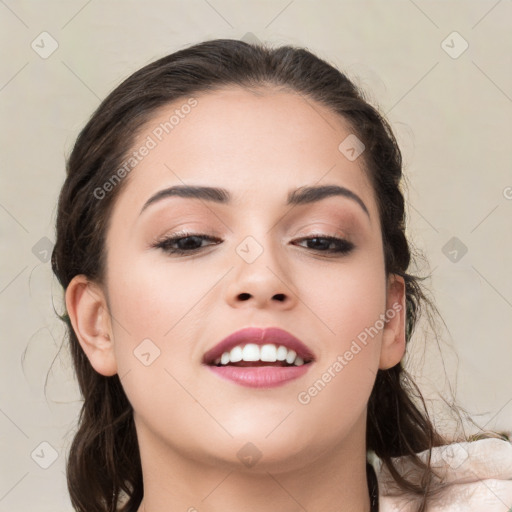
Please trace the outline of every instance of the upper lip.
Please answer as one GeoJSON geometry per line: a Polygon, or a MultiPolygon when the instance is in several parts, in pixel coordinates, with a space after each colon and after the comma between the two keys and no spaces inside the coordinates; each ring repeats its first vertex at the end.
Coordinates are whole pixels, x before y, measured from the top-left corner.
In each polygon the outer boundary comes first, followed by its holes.
{"type": "Polygon", "coordinates": [[[205,353],[203,357],[203,364],[211,364],[225,352],[230,351],[234,346],[253,343],[261,346],[267,344],[283,345],[290,349],[292,349],[305,361],[309,361],[314,360],[314,355],[310,349],[302,342],[297,338],[285,330],[275,327],[262,328],[254,327],[249,327],[237,331],[231,334],[205,353]]]}

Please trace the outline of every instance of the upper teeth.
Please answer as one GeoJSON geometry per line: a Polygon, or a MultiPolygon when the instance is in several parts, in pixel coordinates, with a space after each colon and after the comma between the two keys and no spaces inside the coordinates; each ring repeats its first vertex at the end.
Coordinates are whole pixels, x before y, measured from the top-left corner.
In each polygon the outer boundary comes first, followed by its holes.
{"type": "Polygon", "coordinates": [[[297,366],[303,365],[304,361],[301,357],[297,355],[295,351],[282,345],[277,346],[274,344],[267,344],[260,346],[256,344],[250,343],[242,347],[239,345],[234,347],[229,351],[224,352],[221,357],[215,360],[213,364],[219,364],[226,365],[230,363],[235,363],[241,361],[261,361],[266,362],[285,361],[289,364],[293,364],[297,366]]]}

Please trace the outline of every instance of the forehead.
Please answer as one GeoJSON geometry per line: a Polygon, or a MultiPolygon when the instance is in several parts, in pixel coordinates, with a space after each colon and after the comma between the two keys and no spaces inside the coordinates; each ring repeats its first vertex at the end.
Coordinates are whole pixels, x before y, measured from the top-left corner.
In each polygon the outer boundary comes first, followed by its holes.
{"type": "Polygon", "coordinates": [[[313,184],[336,183],[351,189],[366,199],[369,209],[373,209],[373,192],[366,173],[363,169],[363,157],[350,161],[339,148],[344,139],[353,135],[347,122],[325,106],[294,92],[269,88],[249,90],[234,86],[181,98],[163,107],[140,129],[132,151],[136,152],[145,146],[149,148],[128,176],[127,186],[121,195],[129,195],[130,203],[142,205],[148,196],[163,187],[178,184],[198,184],[230,188],[234,197],[245,204],[252,200],[258,201],[275,196],[282,202],[290,189],[313,184]]]}

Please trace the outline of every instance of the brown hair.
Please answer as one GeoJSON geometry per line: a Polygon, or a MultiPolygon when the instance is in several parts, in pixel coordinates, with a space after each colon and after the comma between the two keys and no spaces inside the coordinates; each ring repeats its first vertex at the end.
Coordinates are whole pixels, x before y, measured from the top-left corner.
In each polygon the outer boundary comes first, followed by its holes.
{"type": "MultiPolygon", "coordinates": [[[[52,269],[65,290],[75,275],[82,274],[101,284],[105,276],[105,233],[114,202],[126,183],[126,178],[99,200],[95,192],[109,180],[127,156],[141,127],[154,116],[158,108],[178,99],[224,86],[235,85],[246,88],[263,86],[285,88],[326,106],[341,116],[365,146],[364,163],[376,193],[381,224],[386,274],[396,274],[403,277],[406,285],[407,327],[406,340],[410,340],[422,307],[431,303],[423,292],[419,277],[407,273],[411,258],[410,248],[405,235],[404,199],[399,186],[402,178],[402,162],[401,153],[389,124],[364,98],[363,94],[343,73],[305,49],[287,46],[272,49],[262,45],[252,45],[236,40],[221,39],[204,42],[176,52],[147,65],[127,78],[102,102],[79,135],[67,163],[67,176],[60,193],[56,226],[56,242],[52,256],[52,269]]],[[[67,315],[62,315],[67,325],[71,351],[79,386],[84,399],[77,431],[72,443],[67,463],[68,488],[74,508],[79,512],[136,511],[143,497],[142,472],[132,409],[117,375],[105,378],[93,369],[81,347],[67,315]]],[[[433,481],[432,468],[414,454],[445,443],[430,420],[421,394],[400,363],[389,370],[379,370],[368,404],[366,446],[381,459],[400,487],[421,497],[418,511],[424,511],[433,481]],[[410,455],[423,476],[420,486],[408,480],[396,470],[392,457],[410,455]]]]}

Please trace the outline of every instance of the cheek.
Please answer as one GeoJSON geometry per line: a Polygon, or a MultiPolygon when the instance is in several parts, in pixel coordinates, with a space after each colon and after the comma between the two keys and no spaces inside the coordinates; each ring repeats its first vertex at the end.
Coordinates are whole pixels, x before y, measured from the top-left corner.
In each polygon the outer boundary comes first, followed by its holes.
{"type": "Polygon", "coordinates": [[[141,257],[138,261],[131,262],[123,262],[112,271],[109,277],[109,285],[112,313],[121,324],[135,337],[139,336],[162,338],[184,317],[193,304],[198,302],[206,293],[211,285],[196,268],[188,266],[188,271],[179,266],[147,264],[141,257]]]}
{"type": "Polygon", "coordinates": [[[308,387],[302,390],[302,395],[298,395],[298,401],[312,413],[317,410],[319,415],[326,408],[354,419],[364,410],[378,369],[386,303],[386,284],[383,260],[378,257],[379,252],[374,252],[372,256],[354,259],[353,264],[339,267],[335,271],[328,273],[317,273],[315,277],[315,285],[307,295],[308,305],[318,319],[319,336],[315,343],[319,348],[318,363],[308,382],[308,387]]]}
{"type": "Polygon", "coordinates": [[[316,323],[322,330],[322,335],[332,343],[325,344],[325,349],[330,351],[334,349],[341,350],[348,348],[350,342],[378,322],[378,327],[383,328],[379,319],[385,309],[386,301],[386,282],[383,262],[378,256],[379,252],[368,255],[362,255],[345,264],[312,273],[309,281],[304,283],[304,300],[312,312],[321,321],[316,323]]]}
{"type": "Polygon", "coordinates": [[[324,435],[329,436],[334,440],[344,436],[360,419],[365,411],[378,369],[383,325],[381,318],[385,311],[385,280],[383,267],[376,260],[369,264],[352,266],[349,272],[339,272],[329,278],[316,276],[318,286],[323,288],[323,292],[310,295],[311,303],[321,321],[316,323],[323,334],[316,343],[319,348],[319,357],[315,368],[296,397],[304,421],[313,421],[312,418],[323,417],[324,435]]]}
{"type": "Polygon", "coordinates": [[[324,444],[330,446],[347,436],[353,429],[364,428],[364,416],[375,378],[375,374],[361,352],[349,362],[344,363],[336,360],[320,369],[318,373],[310,379],[307,386],[297,394],[296,419],[301,426],[309,425],[311,429],[318,428],[319,418],[321,418],[321,436],[324,444]]]}
{"type": "MultiPolygon", "coordinates": [[[[154,390],[174,382],[165,371],[171,372],[181,382],[192,382],[197,368],[182,363],[192,361],[198,351],[197,342],[201,337],[199,333],[218,307],[220,298],[205,300],[222,273],[193,263],[171,264],[165,260],[155,264],[149,264],[145,258],[119,259],[118,265],[112,265],[108,279],[109,293],[115,344],[115,355],[120,376],[130,374],[131,387],[128,380],[122,382],[130,399],[144,403],[146,398],[139,394],[150,388],[154,390]]],[[[174,399],[168,388],[166,393],[169,403],[174,399]]],[[[116,258],[113,252],[112,261],[116,258]]]]}
{"type": "Polygon", "coordinates": [[[150,418],[157,409],[170,425],[175,419],[172,413],[173,408],[182,406],[187,397],[177,382],[185,383],[187,388],[191,388],[190,367],[183,363],[190,360],[190,353],[194,340],[194,331],[190,327],[200,308],[191,309],[212,286],[192,272],[178,272],[165,265],[148,265],[143,258],[131,261],[127,259],[119,260],[119,264],[111,267],[108,282],[118,372],[125,392],[134,409],[144,418],[150,418]]]}

